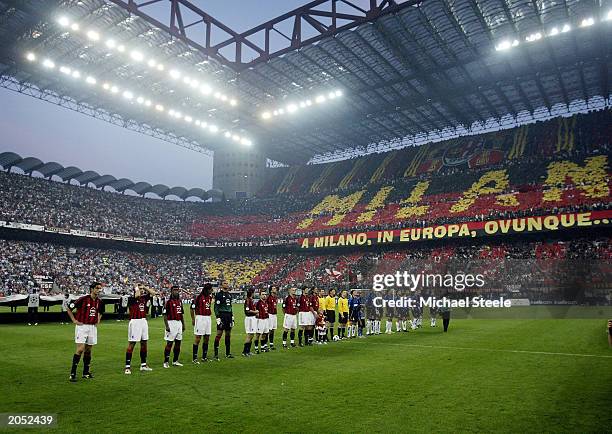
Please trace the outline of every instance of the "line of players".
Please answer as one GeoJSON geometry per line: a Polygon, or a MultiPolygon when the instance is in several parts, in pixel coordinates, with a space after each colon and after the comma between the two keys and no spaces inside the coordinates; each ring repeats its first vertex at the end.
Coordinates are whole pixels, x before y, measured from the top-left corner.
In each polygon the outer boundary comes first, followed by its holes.
{"type": "MultiPolygon", "coordinates": [[[[339,340],[364,336],[370,334],[379,334],[383,310],[375,307],[371,300],[364,302],[358,290],[352,290],[350,296],[345,289],[336,298],[336,290],[331,288],[326,295],[324,289],[304,288],[298,297],[296,288],[290,288],[282,304],[284,314],[282,344],[285,349],[297,346],[325,345],[330,340],[339,340]],[[338,311],[338,335],[334,334],[336,319],[336,307],[338,311]]],[[[193,301],[190,310],[194,336],[192,363],[209,362],[208,349],[212,326],[212,311],[215,313],[217,330],[214,341],[214,360],[219,361],[220,340],[224,336],[225,348],[225,357],[231,359],[231,333],[234,323],[230,289],[227,281],[223,281],[220,289],[213,297],[213,286],[207,282],[193,301]],[[202,344],[202,357],[198,358],[200,344],[202,344]]],[[[97,344],[97,325],[101,320],[99,294],[103,285],[97,282],[90,284],[90,293],[70,304],[67,312],[75,326],[75,337],[76,349],[72,362],[70,381],[76,381],[77,366],[83,357],[83,378],[93,378],[90,368],[92,347],[97,344]]],[[[259,300],[254,302],[254,289],[248,290],[244,306],[246,336],[242,356],[251,357],[253,342],[257,353],[275,350],[274,341],[277,326],[277,309],[278,303],[277,288],[272,286],[269,293],[262,288],[259,292],[259,300]]],[[[125,356],[125,375],[131,375],[132,355],[137,343],[140,342],[140,371],[152,371],[147,362],[149,332],[146,318],[148,303],[157,293],[151,288],[138,284],[128,302],[130,320],[128,327],[128,343],[125,356]]],[[[179,287],[173,286],[163,311],[165,329],[164,368],[183,366],[179,360],[185,322],[179,287]]],[[[387,309],[386,333],[392,333],[392,320],[396,317],[397,331],[407,331],[408,310],[387,309]]],[[[413,311],[414,318],[411,323],[413,329],[421,326],[423,316],[413,311]]],[[[435,315],[432,315],[432,327],[435,327],[435,315]]]]}

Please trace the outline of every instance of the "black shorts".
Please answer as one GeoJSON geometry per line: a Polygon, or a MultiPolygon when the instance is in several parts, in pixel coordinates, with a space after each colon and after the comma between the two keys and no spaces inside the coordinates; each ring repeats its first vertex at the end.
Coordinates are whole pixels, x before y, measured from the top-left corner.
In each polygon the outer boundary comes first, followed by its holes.
{"type": "Polygon", "coordinates": [[[338,322],[341,324],[346,325],[348,322],[348,313],[339,313],[338,318],[338,322]]]}
{"type": "Polygon", "coordinates": [[[233,317],[232,313],[221,312],[218,318],[222,320],[221,321],[217,326],[217,330],[231,331],[233,324],[232,317],[233,317]]]}
{"type": "Polygon", "coordinates": [[[335,323],[335,310],[326,310],[325,313],[325,317],[327,322],[331,323],[335,323]]]}

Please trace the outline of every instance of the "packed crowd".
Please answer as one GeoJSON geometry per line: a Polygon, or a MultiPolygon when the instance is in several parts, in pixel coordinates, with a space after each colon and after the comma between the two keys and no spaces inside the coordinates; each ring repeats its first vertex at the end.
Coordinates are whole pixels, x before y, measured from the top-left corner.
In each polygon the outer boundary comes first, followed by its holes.
{"type": "Polygon", "coordinates": [[[374,275],[392,274],[399,270],[414,274],[482,274],[486,284],[477,290],[484,295],[505,295],[535,299],[569,299],[581,301],[610,303],[610,270],[608,265],[612,257],[612,245],[609,238],[593,239],[578,238],[570,241],[542,242],[516,242],[500,244],[469,244],[442,247],[420,246],[405,250],[315,256],[291,254],[263,255],[245,255],[238,257],[207,257],[195,255],[161,254],[65,247],[51,244],[0,240],[0,291],[1,295],[26,294],[36,287],[35,275],[46,275],[54,279],[54,292],[81,294],[91,281],[103,281],[108,293],[121,294],[131,291],[134,282],[140,282],[163,291],[173,285],[180,286],[190,293],[207,281],[227,281],[235,291],[242,291],[253,286],[277,285],[283,294],[291,286],[314,285],[324,288],[372,288],[374,275]]]}
{"type": "Polygon", "coordinates": [[[588,197],[583,188],[596,182],[577,176],[567,181],[558,200],[543,200],[546,189],[542,183],[553,163],[584,168],[587,160],[599,156],[601,169],[607,176],[610,140],[612,129],[612,111],[606,111],[562,119],[481,136],[474,136],[383,154],[321,165],[278,169],[287,172],[284,176],[270,176],[275,188],[266,187],[270,194],[250,199],[209,203],[185,202],[136,197],[0,171],[0,220],[36,224],[65,229],[77,229],[129,236],[189,241],[270,241],[336,233],[340,230],[376,230],[429,225],[495,218],[507,218],[562,212],[590,211],[610,207],[609,176],[597,180],[609,193],[588,197]],[[454,146],[477,143],[486,148],[485,155],[504,154],[477,164],[446,165],[442,163],[454,146]],[[463,194],[476,186],[481,178],[489,175],[504,188],[467,205],[458,206],[463,194]],[[353,193],[361,194],[353,207],[345,210],[336,207],[342,199],[353,193]],[[346,214],[338,224],[328,225],[333,214],[346,214]],[[375,199],[386,186],[388,190],[378,204],[375,199]],[[327,200],[331,206],[319,208],[327,200]],[[303,224],[309,218],[313,219],[313,224],[303,224]],[[287,176],[293,169],[296,176],[287,176]],[[327,194],[339,194],[334,199],[327,194]]]}

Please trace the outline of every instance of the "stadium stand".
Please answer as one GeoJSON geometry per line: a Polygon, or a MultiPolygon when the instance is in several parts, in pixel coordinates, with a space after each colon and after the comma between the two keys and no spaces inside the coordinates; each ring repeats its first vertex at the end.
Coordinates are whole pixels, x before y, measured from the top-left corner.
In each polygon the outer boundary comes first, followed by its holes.
{"type": "Polygon", "coordinates": [[[486,283],[479,293],[529,298],[534,301],[578,300],[584,303],[610,303],[609,283],[611,270],[612,248],[609,238],[597,238],[579,238],[562,241],[522,241],[492,245],[480,243],[441,248],[424,245],[414,249],[382,252],[354,253],[345,256],[330,254],[311,256],[291,254],[247,255],[210,258],[196,255],[141,253],[15,241],[0,240],[0,286],[4,296],[15,294],[27,294],[36,284],[33,275],[47,275],[53,278],[57,292],[81,293],[92,280],[105,281],[110,292],[119,294],[130,291],[134,282],[139,281],[164,291],[172,284],[179,285],[192,292],[205,281],[227,279],[237,291],[252,285],[277,285],[283,289],[293,285],[315,285],[327,288],[362,287],[371,289],[373,275],[404,270],[414,274],[483,273],[486,283]],[[572,277],[579,271],[582,284],[574,287],[572,277]]]}
{"type": "Polygon", "coordinates": [[[123,235],[174,240],[200,240],[231,241],[288,239],[300,236],[332,234],[341,229],[364,230],[397,228],[407,225],[424,225],[569,212],[609,209],[610,200],[609,154],[612,129],[612,111],[605,110],[589,114],[557,119],[499,132],[467,137],[322,165],[269,169],[271,173],[260,197],[219,203],[195,203],[134,197],[102,190],[107,183],[92,184],[103,191],[5,172],[0,172],[0,199],[4,205],[0,212],[2,220],[123,235]]]}

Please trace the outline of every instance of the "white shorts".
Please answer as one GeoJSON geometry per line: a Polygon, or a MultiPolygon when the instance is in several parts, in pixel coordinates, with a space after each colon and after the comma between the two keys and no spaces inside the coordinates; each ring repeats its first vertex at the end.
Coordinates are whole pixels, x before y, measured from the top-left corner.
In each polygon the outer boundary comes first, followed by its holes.
{"type": "Polygon", "coordinates": [[[79,344],[96,345],[97,343],[97,326],[93,324],[83,324],[81,325],[76,325],[75,330],[75,343],[79,344]]]}
{"type": "Polygon", "coordinates": [[[265,318],[267,319],[257,319],[257,333],[260,334],[264,334],[269,332],[269,318],[265,318]]]}
{"type": "Polygon", "coordinates": [[[164,336],[165,341],[169,341],[182,340],[182,322],[178,320],[168,320],[168,325],[169,331],[165,331],[165,338],[164,336]]]}
{"type": "Polygon", "coordinates": [[[276,330],[277,328],[277,315],[275,314],[269,314],[269,319],[268,317],[269,325],[269,330],[276,330]]]}
{"type": "Polygon", "coordinates": [[[310,326],[315,324],[314,319],[314,318],[311,312],[299,312],[298,315],[298,322],[300,326],[310,326]]]}
{"type": "Polygon", "coordinates": [[[196,315],[195,318],[194,331],[194,335],[200,336],[205,335],[211,335],[211,316],[200,315],[196,315]]]}
{"type": "Polygon", "coordinates": [[[130,319],[128,327],[128,342],[134,342],[145,341],[149,339],[148,327],[148,323],[146,319],[142,318],[143,319],[130,319]]]}
{"type": "Polygon", "coordinates": [[[245,325],[245,333],[248,334],[255,334],[257,331],[257,321],[256,317],[252,316],[247,316],[244,321],[245,325]]]}
{"type": "Polygon", "coordinates": [[[297,320],[296,315],[290,314],[286,314],[284,315],[283,324],[283,328],[286,329],[291,329],[295,330],[297,327],[297,320]]]}

